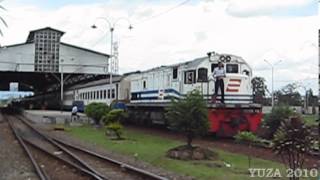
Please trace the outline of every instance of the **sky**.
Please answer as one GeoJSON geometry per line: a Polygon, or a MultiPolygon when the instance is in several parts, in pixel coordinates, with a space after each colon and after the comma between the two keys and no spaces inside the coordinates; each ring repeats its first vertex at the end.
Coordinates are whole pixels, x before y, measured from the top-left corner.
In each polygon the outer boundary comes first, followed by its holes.
{"type": "Polygon", "coordinates": [[[119,54],[120,72],[125,72],[148,69],[157,66],[173,64],[205,56],[207,52],[211,51],[234,54],[242,57],[251,65],[255,76],[261,76],[266,79],[268,88],[271,89],[271,67],[264,60],[274,64],[279,63],[274,66],[275,77],[274,83],[275,89],[279,89],[289,83],[297,82],[301,87],[299,91],[304,92],[304,87],[313,89],[314,93],[318,95],[318,31],[319,27],[318,10],[318,1],[313,0],[203,0],[93,0],[5,0],[0,3],[8,10],[0,10],[0,15],[8,22],[8,28],[0,25],[4,33],[0,40],[1,46],[25,42],[29,31],[40,28],[49,26],[66,32],[61,41],[102,52],[109,53],[110,43],[110,35],[107,23],[101,20],[97,20],[97,17],[104,17],[113,22],[122,17],[129,19],[133,27],[131,31],[127,30],[128,21],[118,21],[115,27],[115,38],[119,45],[119,54]],[[90,28],[93,23],[99,28],[95,29],[90,28]]]}

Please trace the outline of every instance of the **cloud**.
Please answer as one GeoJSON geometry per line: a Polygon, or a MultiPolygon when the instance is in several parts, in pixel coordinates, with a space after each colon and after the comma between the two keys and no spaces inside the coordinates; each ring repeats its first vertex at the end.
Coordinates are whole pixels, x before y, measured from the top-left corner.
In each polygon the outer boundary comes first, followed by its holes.
{"type": "Polygon", "coordinates": [[[317,1],[313,0],[253,0],[255,1],[249,0],[229,0],[229,4],[226,9],[227,13],[233,16],[242,17],[260,16],[269,15],[299,15],[307,13],[306,12],[303,11],[309,11],[308,13],[315,15],[317,12],[318,14],[316,6],[317,1]]]}
{"type": "MultiPolygon", "coordinates": [[[[202,1],[195,3],[186,4],[170,12],[144,22],[144,19],[164,11],[171,7],[176,3],[138,3],[122,6],[108,2],[104,3],[76,4],[71,4],[52,9],[44,9],[34,4],[17,4],[12,1],[3,5],[9,10],[4,15],[9,25],[8,29],[3,29],[5,36],[0,38],[1,44],[12,44],[24,42],[30,30],[48,26],[63,30],[67,33],[62,37],[62,41],[102,52],[109,52],[110,43],[110,35],[107,24],[102,21],[96,21],[96,17],[107,17],[112,21],[119,17],[128,17],[132,21],[134,28],[131,32],[127,28],[128,24],[124,21],[116,25],[115,38],[119,43],[119,60],[121,72],[143,70],[157,66],[166,65],[189,60],[205,56],[208,51],[215,51],[219,53],[229,53],[241,56],[253,67],[254,75],[266,77],[268,87],[271,87],[270,67],[262,60],[266,59],[273,63],[281,59],[282,63],[277,67],[275,89],[279,88],[290,82],[317,77],[318,69],[318,50],[314,45],[318,43],[319,20],[317,15],[311,16],[295,16],[275,17],[265,12],[271,12],[273,8],[280,8],[304,6],[312,1],[302,0],[283,0],[279,1],[269,0],[262,1],[255,0],[248,9],[245,5],[249,0],[242,0],[244,4],[237,5],[235,0],[202,1]],[[241,18],[230,15],[230,11],[234,12],[246,9],[252,12],[260,8],[264,15],[253,15],[247,18],[241,18]],[[97,23],[98,29],[89,28],[93,23],[97,23]]],[[[317,80],[310,80],[315,93],[317,91],[317,80]]]]}

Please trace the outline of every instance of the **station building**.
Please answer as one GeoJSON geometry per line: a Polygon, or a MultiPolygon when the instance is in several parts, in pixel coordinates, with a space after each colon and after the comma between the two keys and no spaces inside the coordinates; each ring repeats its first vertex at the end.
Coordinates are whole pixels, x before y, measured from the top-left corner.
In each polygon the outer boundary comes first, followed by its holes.
{"type": "MultiPolygon", "coordinates": [[[[0,74],[3,80],[0,84],[0,89],[8,89],[2,87],[4,86],[8,87],[10,82],[18,82],[21,84],[28,84],[37,87],[37,83],[41,83],[46,85],[45,88],[57,82],[57,78],[62,73],[69,77],[68,79],[73,79],[71,85],[78,83],[82,80],[88,80],[88,78],[94,80],[100,75],[105,77],[108,73],[109,55],[107,54],[70,44],[62,42],[61,40],[65,32],[49,27],[30,31],[26,41],[22,43],[0,47],[0,74]]],[[[67,81],[65,85],[69,85],[67,81]]]]}

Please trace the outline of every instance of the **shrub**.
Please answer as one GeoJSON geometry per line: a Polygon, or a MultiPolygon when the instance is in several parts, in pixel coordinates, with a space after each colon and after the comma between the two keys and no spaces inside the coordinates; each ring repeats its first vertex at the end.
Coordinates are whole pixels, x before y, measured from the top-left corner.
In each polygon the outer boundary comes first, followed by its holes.
{"type": "MultiPolygon", "coordinates": [[[[282,121],[281,125],[275,134],[273,142],[274,143],[273,147],[273,151],[277,154],[281,156],[285,164],[286,164],[294,171],[299,168],[302,169],[304,161],[305,160],[304,155],[311,151],[312,147],[314,141],[312,137],[310,127],[306,126],[300,117],[296,117],[286,120],[282,121]]],[[[298,179],[298,177],[293,177],[289,179],[298,179]]]]}
{"type": "Polygon", "coordinates": [[[123,127],[119,122],[113,122],[107,125],[106,126],[107,130],[112,132],[113,134],[114,135],[115,135],[117,139],[122,139],[123,127]]]}
{"type": "Polygon", "coordinates": [[[258,140],[257,136],[251,132],[245,131],[241,132],[240,132],[235,136],[233,137],[237,140],[235,141],[250,143],[257,142],[258,140]]]}
{"type": "Polygon", "coordinates": [[[206,134],[208,132],[209,124],[207,115],[208,113],[206,103],[199,91],[195,90],[187,94],[187,96],[183,99],[176,100],[172,100],[171,105],[167,109],[166,117],[168,120],[169,124],[172,128],[185,134],[187,139],[187,143],[188,147],[192,147],[191,143],[192,143],[193,138],[197,136],[206,134]]]}
{"type": "Polygon", "coordinates": [[[277,130],[281,124],[282,121],[286,119],[287,119],[295,113],[287,106],[275,106],[272,110],[270,114],[266,115],[263,125],[266,129],[266,133],[262,136],[267,139],[272,139],[274,134],[277,130]]]}
{"type": "Polygon", "coordinates": [[[114,109],[108,112],[109,113],[104,114],[103,119],[103,120],[105,124],[106,125],[110,123],[119,122],[123,122],[128,116],[128,115],[124,110],[120,109],[114,109]]]}
{"type": "Polygon", "coordinates": [[[120,137],[122,136],[123,125],[122,127],[121,123],[124,119],[128,117],[127,113],[124,110],[120,109],[114,109],[110,111],[103,116],[103,120],[107,129],[107,133],[107,134],[111,134],[109,133],[110,131],[112,135],[115,135],[118,140],[124,138],[120,137]]]}
{"type": "MultiPolygon", "coordinates": [[[[253,142],[254,143],[258,141],[258,140],[257,136],[251,132],[243,131],[244,132],[239,132],[235,137],[236,141],[248,143],[249,147],[250,149],[251,147],[253,142]]],[[[248,154],[248,165],[250,169],[251,167],[251,156],[252,155],[248,154]]]]}
{"type": "Polygon", "coordinates": [[[89,117],[93,119],[97,125],[100,124],[100,121],[104,115],[108,112],[109,112],[109,108],[108,105],[107,105],[103,103],[99,103],[93,102],[95,103],[91,103],[85,107],[85,114],[89,117]]]}

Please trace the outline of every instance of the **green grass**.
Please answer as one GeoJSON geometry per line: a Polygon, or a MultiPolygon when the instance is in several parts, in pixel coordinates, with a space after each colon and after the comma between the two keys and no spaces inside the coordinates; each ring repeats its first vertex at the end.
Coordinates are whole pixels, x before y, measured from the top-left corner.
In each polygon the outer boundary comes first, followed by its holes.
{"type": "Polygon", "coordinates": [[[317,119],[318,119],[318,115],[302,115],[303,118],[307,125],[317,125],[318,124],[317,119]]]}
{"type": "MultiPolygon", "coordinates": [[[[215,150],[219,155],[219,160],[215,161],[187,161],[173,160],[165,157],[166,151],[171,148],[184,144],[185,143],[179,141],[152,135],[144,134],[135,130],[125,130],[124,135],[128,139],[120,141],[109,140],[105,135],[103,129],[97,130],[90,127],[72,127],[69,132],[73,136],[85,141],[93,143],[115,152],[131,156],[137,155],[138,159],[145,161],[155,166],[184,175],[189,175],[198,179],[207,180],[212,179],[223,180],[228,179],[244,180],[251,179],[248,174],[246,174],[248,167],[248,161],[247,156],[228,152],[216,149],[215,150]],[[208,164],[216,163],[221,165],[225,161],[233,166],[230,168],[224,166],[220,167],[210,167],[208,164]]],[[[252,167],[257,168],[279,168],[283,170],[284,166],[279,163],[255,158],[252,158],[252,167]]]]}

